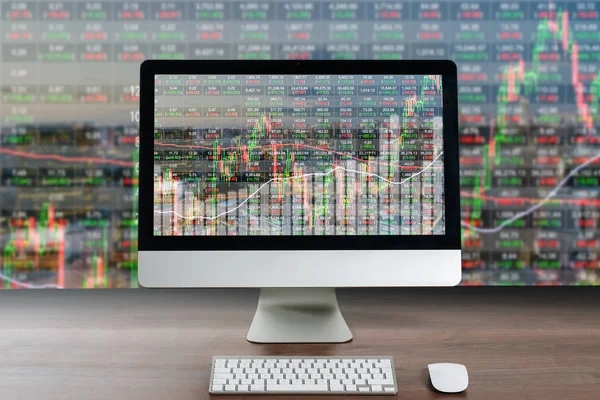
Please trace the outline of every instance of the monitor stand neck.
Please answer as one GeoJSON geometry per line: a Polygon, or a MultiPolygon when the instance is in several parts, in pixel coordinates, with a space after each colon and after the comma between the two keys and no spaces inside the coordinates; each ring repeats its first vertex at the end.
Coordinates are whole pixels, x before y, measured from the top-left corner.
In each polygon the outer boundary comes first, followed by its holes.
{"type": "Polygon", "coordinates": [[[352,335],[339,309],[334,288],[262,288],[259,297],[257,310],[247,336],[247,340],[254,343],[340,343],[347,342],[352,339],[352,335]]]}

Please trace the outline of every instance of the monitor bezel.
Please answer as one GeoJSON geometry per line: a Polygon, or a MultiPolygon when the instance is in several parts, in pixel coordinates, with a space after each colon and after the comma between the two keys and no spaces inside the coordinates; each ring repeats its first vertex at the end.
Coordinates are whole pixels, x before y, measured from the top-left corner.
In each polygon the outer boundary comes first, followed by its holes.
{"type": "Polygon", "coordinates": [[[140,67],[140,123],[138,245],[140,251],[157,250],[161,251],[288,250],[439,250],[460,249],[460,210],[458,136],[457,74],[456,64],[449,60],[402,60],[398,61],[344,60],[305,60],[301,61],[289,60],[244,61],[240,60],[145,60],[140,67]],[[307,236],[154,236],[153,231],[153,203],[154,177],[153,140],[147,140],[144,132],[152,133],[154,128],[154,93],[155,74],[279,74],[283,75],[298,74],[312,75],[319,74],[365,74],[376,75],[389,74],[442,75],[443,101],[445,201],[446,235],[439,235],[307,236]]]}

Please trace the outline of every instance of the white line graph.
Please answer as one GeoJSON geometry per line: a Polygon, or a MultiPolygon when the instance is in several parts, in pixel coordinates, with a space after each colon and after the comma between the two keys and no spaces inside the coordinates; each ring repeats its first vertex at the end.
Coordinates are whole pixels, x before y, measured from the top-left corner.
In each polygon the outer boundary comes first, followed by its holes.
{"type": "Polygon", "coordinates": [[[21,287],[29,289],[43,289],[47,288],[62,289],[62,287],[56,284],[47,284],[39,285],[31,284],[19,281],[9,277],[1,273],[0,274],[0,279],[21,287]]]}
{"type": "Polygon", "coordinates": [[[516,214],[496,227],[492,228],[481,228],[473,226],[461,220],[461,225],[466,227],[479,233],[494,233],[498,232],[511,223],[523,217],[532,213],[536,210],[540,208],[559,192],[559,190],[567,183],[569,179],[581,170],[598,159],[600,159],[600,152],[576,167],[567,174],[556,187],[552,190],[538,203],[526,210],[516,214]]]}
{"type": "Polygon", "coordinates": [[[283,178],[277,178],[271,179],[262,185],[238,205],[231,209],[218,214],[215,216],[185,216],[180,214],[173,210],[164,211],[154,210],[155,214],[173,214],[184,219],[195,219],[214,220],[222,216],[233,212],[240,208],[248,201],[265,187],[273,182],[300,179],[312,176],[327,176],[339,170],[363,175],[372,176],[389,183],[393,185],[399,185],[418,176],[430,168],[439,158],[444,153],[442,151],[426,166],[420,171],[401,181],[397,182],[389,180],[386,178],[371,172],[359,171],[339,166],[326,172],[322,172],[310,173],[283,178]]]}

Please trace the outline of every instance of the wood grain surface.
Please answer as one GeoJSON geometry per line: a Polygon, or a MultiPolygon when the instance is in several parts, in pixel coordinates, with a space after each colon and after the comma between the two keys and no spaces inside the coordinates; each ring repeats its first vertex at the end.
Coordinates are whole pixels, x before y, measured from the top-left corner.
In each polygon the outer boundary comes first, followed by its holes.
{"type": "MultiPolygon", "coordinates": [[[[212,355],[394,355],[400,399],[480,399],[489,400],[562,399],[600,399],[600,292],[594,288],[461,288],[443,289],[351,289],[338,291],[340,306],[354,335],[353,342],[338,345],[259,345],[248,343],[245,338],[257,302],[258,290],[128,290],[0,291],[0,399],[115,400],[199,400],[208,398],[209,367],[212,355]],[[426,369],[428,362],[462,362],[469,369],[470,387],[460,395],[439,394],[431,388],[426,369]]],[[[240,399],[249,396],[212,396],[213,399],[240,399]]],[[[280,396],[264,396],[274,400],[284,398],[280,396]]],[[[341,398],[327,395],[325,399],[341,398]]]]}

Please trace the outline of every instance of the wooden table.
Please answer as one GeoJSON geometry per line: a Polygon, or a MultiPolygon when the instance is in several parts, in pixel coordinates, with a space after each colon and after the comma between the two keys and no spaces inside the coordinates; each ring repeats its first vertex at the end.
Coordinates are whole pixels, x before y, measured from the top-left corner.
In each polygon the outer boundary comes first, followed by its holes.
{"type": "MultiPolygon", "coordinates": [[[[442,289],[358,289],[338,291],[340,306],[354,334],[352,343],[337,345],[257,345],[248,343],[245,338],[256,304],[258,290],[126,290],[0,291],[0,399],[115,400],[198,400],[208,398],[209,367],[212,355],[394,355],[400,399],[461,398],[492,400],[559,399],[600,399],[600,291],[594,288],[460,288],[442,289]],[[469,370],[471,384],[467,391],[459,395],[446,395],[434,392],[429,383],[426,367],[428,363],[444,361],[464,363],[469,370]]],[[[282,397],[267,396],[274,400],[282,397]]]]}

